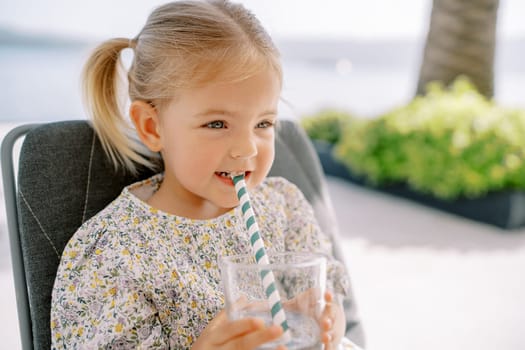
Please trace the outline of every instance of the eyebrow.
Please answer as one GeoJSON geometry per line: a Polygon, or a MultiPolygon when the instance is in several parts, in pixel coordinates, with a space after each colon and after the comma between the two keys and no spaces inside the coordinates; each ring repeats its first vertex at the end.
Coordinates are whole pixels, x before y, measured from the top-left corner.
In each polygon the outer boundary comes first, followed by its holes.
{"type": "MultiPolygon", "coordinates": [[[[235,116],[239,113],[236,113],[236,112],[219,109],[209,109],[202,112],[195,114],[194,117],[199,118],[207,117],[213,115],[235,116]]],[[[259,117],[267,116],[272,115],[278,115],[277,110],[267,110],[260,114],[259,117]]]]}

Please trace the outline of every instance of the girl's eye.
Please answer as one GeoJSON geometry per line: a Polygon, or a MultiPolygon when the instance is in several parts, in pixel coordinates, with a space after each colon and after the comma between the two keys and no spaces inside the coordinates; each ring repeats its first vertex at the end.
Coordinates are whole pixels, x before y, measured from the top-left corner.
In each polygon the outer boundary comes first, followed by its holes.
{"type": "Polygon", "coordinates": [[[269,128],[273,126],[274,124],[274,122],[270,121],[266,120],[268,121],[263,121],[259,123],[258,123],[256,127],[259,128],[269,128]]]}
{"type": "Polygon", "coordinates": [[[208,122],[205,126],[208,128],[215,129],[220,129],[225,127],[225,123],[222,121],[213,121],[209,123],[208,122]]]}

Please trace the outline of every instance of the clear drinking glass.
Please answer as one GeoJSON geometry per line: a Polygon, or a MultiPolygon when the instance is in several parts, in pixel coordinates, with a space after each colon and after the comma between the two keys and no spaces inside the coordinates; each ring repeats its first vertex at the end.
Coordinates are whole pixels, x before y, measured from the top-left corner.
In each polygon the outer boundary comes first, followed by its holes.
{"type": "Polygon", "coordinates": [[[221,272],[226,304],[226,308],[229,318],[234,320],[249,317],[257,317],[263,319],[268,325],[272,324],[271,306],[265,291],[267,286],[264,286],[262,276],[271,271],[277,289],[290,331],[291,339],[287,342],[282,336],[279,340],[263,345],[257,349],[273,349],[280,344],[285,344],[289,350],[312,350],[323,349],[320,337],[319,318],[324,307],[324,295],[326,287],[326,258],[320,254],[286,252],[268,255],[269,261],[268,265],[257,264],[253,255],[244,255],[230,256],[221,258],[221,272]]]}

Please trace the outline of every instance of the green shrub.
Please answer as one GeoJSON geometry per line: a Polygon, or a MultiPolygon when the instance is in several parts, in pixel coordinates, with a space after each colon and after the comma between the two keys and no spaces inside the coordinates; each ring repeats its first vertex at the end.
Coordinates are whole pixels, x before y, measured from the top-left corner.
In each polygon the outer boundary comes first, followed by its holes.
{"type": "Polygon", "coordinates": [[[334,110],[324,110],[319,113],[301,118],[300,123],[303,128],[304,128],[310,139],[324,141],[330,144],[336,144],[340,141],[342,133],[351,122],[353,118],[351,115],[345,112],[334,110]]]}
{"type": "Polygon", "coordinates": [[[445,199],[453,199],[459,196],[478,197],[488,192],[503,189],[525,189],[525,111],[502,108],[485,98],[465,79],[458,79],[447,89],[436,83],[430,84],[426,96],[417,97],[406,105],[391,111],[377,118],[353,124],[343,132],[335,150],[335,157],[346,165],[352,172],[363,175],[373,184],[386,184],[396,182],[407,182],[413,189],[445,199]]]}

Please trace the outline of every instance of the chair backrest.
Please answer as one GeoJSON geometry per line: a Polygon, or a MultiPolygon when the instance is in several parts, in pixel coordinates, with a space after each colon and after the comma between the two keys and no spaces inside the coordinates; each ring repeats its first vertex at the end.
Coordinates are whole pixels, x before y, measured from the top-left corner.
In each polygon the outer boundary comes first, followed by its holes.
{"type": "MultiPolygon", "coordinates": [[[[51,293],[57,269],[64,246],[80,225],[104,207],[119,194],[124,186],[152,175],[152,171],[144,170],[137,176],[115,172],[105,156],[98,139],[88,121],[67,121],[38,125],[26,125],[12,130],[4,139],[2,146],[2,163],[7,215],[21,335],[23,349],[50,349],[50,328],[49,321],[51,293]],[[17,180],[15,184],[12,153],[14,141],[25,134],[20,154],[17,180]]],[[[319,161],[312,146],[302,130],[294,122],[283,120],[279,126],[276,141],[276,159],[270,174],[284,176],[299,187],[313,206],[322,228],[337,241],[336,224],[319,161]]],[[[344,261],[338,244],[334,244],[336,257],[344,261]]]]}

